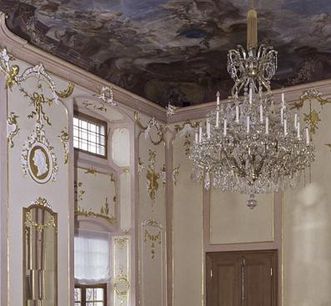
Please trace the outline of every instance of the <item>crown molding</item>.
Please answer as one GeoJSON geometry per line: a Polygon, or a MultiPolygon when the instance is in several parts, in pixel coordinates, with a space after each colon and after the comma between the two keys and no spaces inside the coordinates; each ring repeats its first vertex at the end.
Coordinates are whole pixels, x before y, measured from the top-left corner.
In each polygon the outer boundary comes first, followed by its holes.
{"type": "MultiPolygon", "coordinates": [[[[204,118],[208,112],[215,108],[215,102],[211,102],[183,108],[177,108],[174,115],[167,117],[166,110],[162,107],[154,103],[90,73],[80,68],[31,45],[25,40],[14,34],[7,28],[5,20],[6,18],[4,13],[0,12],[0,39],[2,47],[6,47],[10,54],[33,65],[42,63],[48,71],[61,78],[84,88],[95,94],[102,86],[109,86],[113,89],[115,100],[119,103],[135,111],[138,111],[156,119],[162,123],[171,124],[189,120],[194,120],[204,118]]],[[[273,91],[275,102],[281,102],[281,92],[285,93],[287,103],[292,103],[296,101],[304,91],[313,88],[322,93],[324,97],[331,97],[331,79],[289,87],[273,91]]],[[[227,99],[220,102],[226,103],[227,99]]]]}

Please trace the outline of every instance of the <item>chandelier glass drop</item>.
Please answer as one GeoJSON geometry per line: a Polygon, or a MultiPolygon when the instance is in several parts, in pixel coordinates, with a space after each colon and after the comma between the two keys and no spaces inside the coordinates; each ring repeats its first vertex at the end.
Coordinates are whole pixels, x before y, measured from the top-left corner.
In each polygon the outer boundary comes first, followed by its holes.
{"type": "Polygon", "coordinates": [[[311,142],[308,128],[301,125],[298,113],[291,111],[287,105],[283,93],[281,103],[274,103],[270,82],[277,69],[277,52],[271,47],[263,45],[257,46],[257,15],[255,10],[251,9],[248,13],[247,52],[242,46],[228,52],[228,60],[227,69],[234,83],[229,101],[221,104],[218,92],[216,109],[208,113],[205,123],[201,124],[195,133],[195,140],[191,148],[190,158],[193,162],[193,177],[199,181],[203,180],[205,188],[215,187],[225,191],[238,192],[250,195],[247,205],[251,208],[256,206],[255,194],[276,192],[283,190],[288,186],[294,186],[300,173],[309,166],[314,159],[314,147],[311,142]]]}

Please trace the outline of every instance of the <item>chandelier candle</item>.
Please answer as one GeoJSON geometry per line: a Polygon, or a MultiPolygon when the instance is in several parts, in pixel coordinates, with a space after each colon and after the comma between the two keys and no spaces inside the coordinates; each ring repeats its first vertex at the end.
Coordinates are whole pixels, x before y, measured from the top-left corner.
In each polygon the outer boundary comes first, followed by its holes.
{"type": "Polygon", "coordinates": [[[295,186],[298,176],[314,161],[314,146],[310,140],[308,127],[303,131],[304,139],[301,138],[301,130],[300,119],[297,113],[292,114],[291,109],[286,106],[285,96],[283,92],[277,102],[274,98],[270,84],[271,80],[277,69],[277,52],[271,47],[263,45],[258,46],[256,42],[257,35],[253,30],[255,29],[257,14],[252,8],[249,12],[250,27],[248,36],[250,40],[247,51],[241,46],[228,52],[228,60],[227,69],[234,82],[230,98],[221,103],[219,91],[216,96],[216,108],[207,114],[205,127],[200,126],[196,133],[196,141],[192,144],[189,157],[193,162],[193,176],[197,181],[202,181],[206,189],[212,187],[219,188],[223,191],[238,192],[249,195],[248,205],[251,209],[256,205],[255,194],[276,192],[284,190],[288,186],[295,186]],[[221,121],[223,125],[223,129],[219,126],[221,121]]]}
{"type": "Polygon", "coordinates": [[[306,136],[306,144],[308,147],[310,143],[310,139],[309,130],[306,126],[305,130],[306,136]]]}
{"type": "Polygon", "coordinates": [[[236,108],[236,123],[239,124],[239,107],[237,104],[235,108],[236,108]]]}

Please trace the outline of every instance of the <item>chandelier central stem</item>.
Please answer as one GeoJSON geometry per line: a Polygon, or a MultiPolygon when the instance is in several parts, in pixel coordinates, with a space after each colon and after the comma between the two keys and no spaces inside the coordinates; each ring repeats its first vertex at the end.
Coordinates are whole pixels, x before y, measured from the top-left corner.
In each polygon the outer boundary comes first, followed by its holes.
{"type": "Polygon", "coordinates": [[[255,9],[251,9],[248,11],[247,18],[247,48],[248,50],[252,49],[256,49],[258,45],[258,41],[257,22],[257,13],[255,9]]]}

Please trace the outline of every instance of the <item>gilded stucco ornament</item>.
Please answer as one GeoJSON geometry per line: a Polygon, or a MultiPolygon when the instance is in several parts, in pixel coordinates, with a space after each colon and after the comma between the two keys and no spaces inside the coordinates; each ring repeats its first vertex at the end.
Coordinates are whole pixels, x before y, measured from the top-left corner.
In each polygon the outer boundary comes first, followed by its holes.
{"type": "Polygon", "coordinates": [[[5,74],[6,78],[6,88],[10,89],[14,86],[13,85],[17,83],[16,79],[18,75],[19,71],[19,67],[16,65],[12,65],[11,66],[10,61],[14,59],[10,54],[9,56],[7,49],[5,48],[0,51],[0,70],[5,74]]]}
{"type": "Polygon", "coordinates": [[[173,183],[176,187],[177,182],[177,178],[179,174],[180,165],[178,166],[172,170],[172,177],[173,183]]]}
{"type": "Polygon", "coordinates": [[[57,159],[53,148],[46,137],[43,129],[43,125],[37,123],[32,133],[27,139],[23,145],[21,157],[21,164],[23,171],[24,175],[29,175],[36,182],[40,184],[47,183],[49,180],[54,181],[56,180],[56,176],[58,169],[57,159]]]}
{"type": "Polygon", "coordinates": [[[150,140],[154,145],[158,145],[165,141],[165,127],[158,122],[154,117],[149,120],[145,126],[140,120],[138,112],[135,112],[134,115],[135,121],[138,126],[144,133],[145,139],[150,139],[150,140]],[[156,133],[151,132],[154,129],[156,133]]]}
{"type": "Polygon", "coordinates": [[[79,181],[75,181],[74,183],[75,199],[76,202],[84,200],[83,199],[83,197],[85,193],[85,190],[83,188],[83,183],[79,181]]]}
{"type": "Polygon", "coordinates": [[[156,251],[157,245],[161,245],[162,241],[162,234],[163,228],[161,224],[155,220],[150,218],[150,219],[145,220],[142,225],[143,225],[143,229],[144,233],[143,232],[144,238],[144,242],[150,246],[151,258],[154,259],[156,255],[156,251]]]}
{"type": "Polygon", "coordinates": [[[175,129],[176,135],[177,135],[181,138],[184,137],[184,143],[183,141],[184,151],[186,156],[189,156],[192,143],[192,135],[194,135],[196,127],[197,129],[199,125],[199,122],[193,122],[189,120],[186,120],[184,123],[175,125],[175,129]]]}
{"type": "Polygon", "coordinates": [[[66,164],[68,163],[69,155],[69,142],[70,138],[69,133],[67,127],[65,127],[60,133],[58,136],[63,146],[64,150],[64,164],[66,164]]]}
{"type": "Polygon", "coordinates": [[[105,219],[108,223],[113,224],[117,223],[116,217],[100,212],[99,213],[97,212],[92,211],[92,209],[85,209],[78,206],[76,210],[75,209],[75,214],[78,216],[93,217],[105,219]]]}
{"type": "Polygon", "coordinates": [[[14,147],[14,137],[19,133],[20,129],[18,125],[18,120],[19,116],[13,112],[10,112],[10,113],[7,120],[7,138],[9,147],[12,148],[14,147]]]}
{"type": "Polygon", "coordinates": [[[149,156],[147,168],[144,165],[140,158],[139,157],[138,166],[138,173],[141,174],[145,171],[146,171],[146,181],[147,189],[150,199],[154,201],[156,197],[156,194],[159,188],[159,179],[161,178],[162,168],[159,173],[156,170],[156,152],[150,149],[149,150],[149,156]]]}
{"type": "MultiPolygon", "coordinates": [[[[25,216],[24,225],[29,228],[31,227],[36,228],[37,232],[41,232],[48,228],[53,227],[51,228],[56,228],[56,221],[54,216],[50,216],[49,221],[46,223],[38,223],[34,221],[34,218],[31,211],[27,211],[25,216]]],[[[50,208],[50,206],[45,198],[39,197],[36,201],[31,204],[32,205],[37,205],[37,206],[50,208]]]]}
{"type": "Polygon", "coordinates": [[[128,246],[129,238],[127,237],[116,237],[114,240],[115,246],[119,248],[119,249],[123,249],[127,247],[128,246]]]}
{"type": "Polygon", "coordinates": [[[321,107],[322,109],[324,105],[331,103],[331,100],[323,97],[322,93],[317,90],[318,89],[313,88],[306,90],[305,90],[299,98],[299,100],[295,102],[293,109],[294,108],[301,109],[307,101],[309,104],[309,111],[308,113],[304,113],[304,122],[308,125],[310,129],[311,135],[315,134],[318,128],[319,122],[321,122],[320,113],[320,111],[316,111],[318,110],[312,108],[312,103],[313,101],[317,101],[321,107]]]}
{"type": "MultiPolygon", "coordinates": [[[[16,65],[12,65],[11,62],[14,58],[8,54],[5,48],[0,51],[0,70],[6,75],[6,88],[10,89],[16,84],[19,90],[24,96],[28,98],[33,109],[27,118],[35,120],[35,125],[31,135],[27,139],[23,147],[21,158],[21,164],[24,174],[29,174],[34,181],[41,184],[46,183],[50,180],[55,181],[58,168],[54,148],[50,143],[46,136],[44,128],[45,124],[51,125],[50,119],[44,109],[45,105],[51,106],[53,102],[58,103],[58,98],[67,98],[73,93],[74,85],[70,82],[67,88],[61,91],[57,91],[55,83],[42,64],[29,67],[19,74],[20,68],[16,65]],[[24,82],[31,78],[35,79],[37,82],[36,86],[32,92],[30,92],[31,84],[25,89],[24,82]],[[48,95],[44,94],[48,90],[48,95]]],[[[67,160],[66,154],[64,159],[67,160]]]]}
{"type": "MultiPolygon", "coordinates": [[[[156,195],[159,189],[159,180],[164,186],[167,182],[167,173],[165,163],[159,171],[156,170],[156,160],[157,156],[155,151],[149,149],[149,155],[147,167],[146,167],[139,156],[138,161],[138,174],[140,175],[146,172],[146,183],[147,189],[150,199],[154,201],[156,199],[156,195]]],[[[172,177],[173,182],[176,186],[180,166],[175,167],[170,174],[172,177]]]]}
{"type": "Polygon", "coordinates": [[[119,105],[118,104],[114,99],[114,96],[112,88],[108,86],[103,86],[101,89],[99,94],[98,97],[100,99],[106,104],[112,107],[115,106],[119,105]]]}
{"type": "Polygon", "coordinates": [[[91,102],[85,101],[82,103],[84,107],[88,110],[103,112],[107,112],[108,111],[107,106],[113,107],[118,106],[118,104],[114,99],[114,94],[112,88],[108,86],[103,86],[100,91],[99,94],[93,95],[99,99],[98,101],[91,102]]]}
{"type": "Polygon", "coordinates": [[[124,301],[123,299],[127,296],[130,289],[130,283],[127,275],[121,270],[119,274],[116,276],[115,277],[113,281],[113,287],[116,294],[123,303],[124,301]]]}
{"type": "Polygon", "coordinates": [[[169,102],[167,106],[165,107],[166,111],[166,114],[168,118],[172,117],[175,114],[177,107],[173,105],[169,102]]]}

